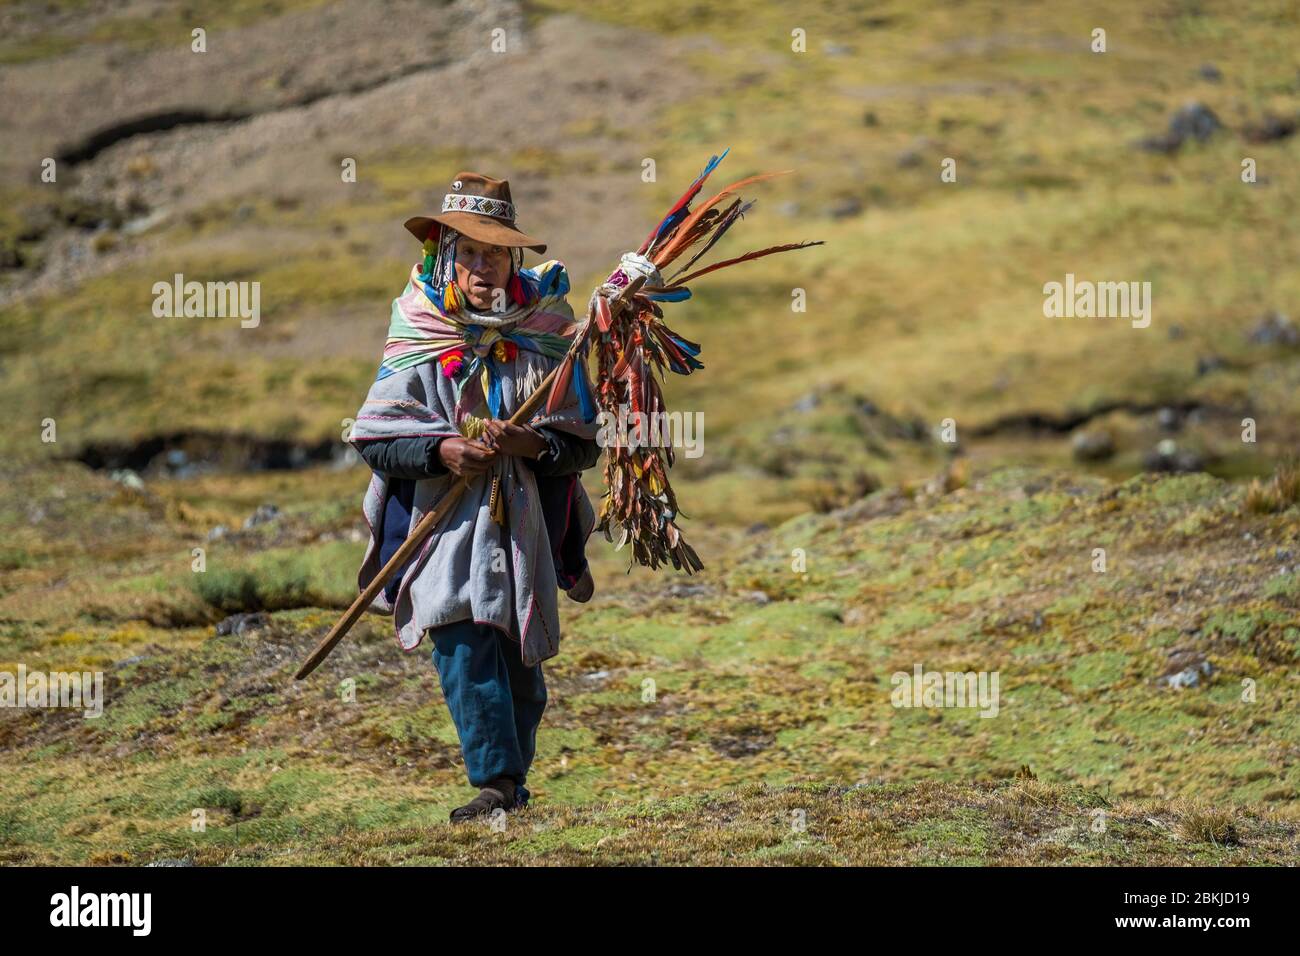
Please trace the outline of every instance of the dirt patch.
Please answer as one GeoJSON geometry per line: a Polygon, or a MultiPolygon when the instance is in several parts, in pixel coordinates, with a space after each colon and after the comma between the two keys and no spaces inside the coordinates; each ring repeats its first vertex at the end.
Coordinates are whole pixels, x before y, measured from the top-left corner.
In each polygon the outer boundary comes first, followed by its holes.
{"type": "MultiPolygon", "coordinates": [[[[229,247],[227,230],[178,245],[165,227],[201,210],[272,198],[287,212],[284,223],[257,223],[262,248],[271,248],[265,236],[293,230],[298,239],[280,237],[277,248],[321,241],[320,221],[333,209],[346,217],[349,204],[376,185],[367,175],[377,157],[403,150],[454,151],[471,165],[510,180],[522,220],[549,242],[547,257],[561,258],[582,281],[607,271],[623,248],[637,245],[647,228],[654,186],[640,182],[641,160],[654,150],[635,134],[665,105],[702,89],[683,61],[694,45],[560,15],[526,29],[513,3],[460,3],[421,30],[427,4],[401,34],[414,39],[420,53],[407,50],[388,27],[379,38],[373,26],[351,34],[347,13],[334,17],[288,14],[263,28],[279,37],[293,26],[293,48],[311,42],[311,70],[336,74],[332,93],[309,93],[300,77],[281,95],[259,95],[270,62],[289,70],[296,59],[280,48],[270,57],[261,42],[215,76],[200,74],[181,83],[180,67],[160,68],[176,59],[192,72],[191,53],[147,53],[140,69],[122,70],[95,58],[73,70],[66,98],[95,115],[95,124],[72,117],[57,127],[65,142],[84,145],[97,129],[133,122],[135,102],[148,102],[151,116],[166,108],[249,117],[233,122],[187,124],[133,135],[101,150],[74,172],[78,193],[147,211],[149,226],[104,252],[47,256],[48,269],[18,274],[7,299],[54,291],[166,250],[201,256],[229,247]],[[486,48],[491,26],[507,29],[507,53],[497,54],[486,48]],[[341,184],[340,157],[358,158],[358,181],[341,184]],[[387,80],[371,60],[404,64],[387,80]],[[79,100],[79,91],[102,84],[107,89],[79,100]],[[429,35],[446,38],[430,52],[429,35]],[[307,224],[294,211],[311,211],[307,224]]],[[[419,252],[399,220],[434,208],[444,186],[433,174],[399,216],[349,226],[346,241],[368,259],[414,262],[419,252]]],[[[57,150],[48,121],[28,130],[23,117],[0,110],[0,130],[25,161],[57,150]]],[[[332,344],[350,354],[373,354],[373,328],[358,332],[365,344],[350,344],[346,322],[330,328],[332,344]]],[[[288,339],[268,343],[278,352],[310,347],[321,331],[315,323],[300,323],[288,339]]],[[[57,60],[10,69],[20,89],[57,70],[57,60]]],[[[405,17],[407,4],[390,4],[377,20],[405,17]]],[[[406,266],[394,266],[394,294],[400,291],[406,266]]]]}

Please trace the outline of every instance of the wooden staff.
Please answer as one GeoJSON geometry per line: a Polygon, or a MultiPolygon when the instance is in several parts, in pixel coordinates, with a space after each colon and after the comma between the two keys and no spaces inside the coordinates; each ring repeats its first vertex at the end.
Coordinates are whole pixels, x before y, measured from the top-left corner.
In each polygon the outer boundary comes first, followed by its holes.
{"type": "MultiPolygon", "coordinates": [[[[446,513],[453,507],[470,483],[471,477],[461,477],[459,481],[453,484],[435,507],[424,516],[393,555],[316,647],[295,674],[295,680],[301,680],[311,674],[360,618],[390,580],[423,543],[446,513]]],[[[510,422],[517,425],[525,425],[545,400],[559,368],[558,364],[511,417],[510,422]]],[[[611,309],[628,301],[644,283],[644,277],[639,277],[622,290],[611,304],[611,309]]],[[[575,374],[583,374],[585,370],[575,368],[575,374]]]]}

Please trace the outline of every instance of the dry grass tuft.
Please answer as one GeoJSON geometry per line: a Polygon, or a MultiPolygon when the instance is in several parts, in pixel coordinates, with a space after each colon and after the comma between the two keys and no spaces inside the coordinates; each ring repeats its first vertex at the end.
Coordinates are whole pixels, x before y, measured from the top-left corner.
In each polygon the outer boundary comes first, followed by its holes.
{"type": "Polygon", "coordinates": [[[1247,490],[1245,501],[1246,510],[1253,514],[1268,514],[1280,512],[1300,501],[1300,462],[1290,462],[1279,466],[1274,475],[1267,481],[1253,480],[1247,490]]]}
{"type": "Polygon", "coordinates": [[[1174,811],[1177,819],[1178,832],[1185,839],[1196,842],[1209,843],[1218,846],[1238,846],[1241,842],[1235,822],[1235,813],[1231,810],[1218,808],[1190,801],[1183,801],[1175,805],[1174,811]]]}

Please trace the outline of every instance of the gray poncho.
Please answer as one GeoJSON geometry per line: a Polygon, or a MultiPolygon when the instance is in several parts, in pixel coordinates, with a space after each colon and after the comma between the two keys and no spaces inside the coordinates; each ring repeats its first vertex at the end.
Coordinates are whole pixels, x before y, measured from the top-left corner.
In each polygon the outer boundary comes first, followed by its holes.
{"type": "MultiPolygon", "coordinates": [[[[496,626],[520,641],[524,663],[529,666],[558,654],[560,637],[557,581],[548,534],[543,520],[536,481],[530,466],[511,456],[501,456],[494,468],[500,477],[507,515],[503,526],[489,516],[490,472],[474,479],[409,564],[391,606],[382,591],[370,609],[393,614],[400,646],[408,652],[418,647],[426,629],[468,619],[496,626]]],[[[348,440],[353,441],[410,436],[458,436],[455,381],[443,375],[437,360],[387,374],[372,385],[348,440]]],[[[500,364],[502,418],[508,418],[559,361],[521,348],[514,359],[500,364]]],[[[388,478],[375,472],[362,505],[372,535],[358,577],[362,589],[378,574],[383,511],[388,491],[388,478]]],[[[534,417],[531,422],[590,439],[596,438],[597,423],[583,423],[572,383],[566,401],[554,414],[534,417]]],[[[459,478],[450,474],[416,482],[410,529],[432,508],[459,478]]],[[[575,489],[579,529],[584,540],[595,526],[594,508],[579,481],[575,489]]],[[[474,321],[506,332],[512,321],[476,315],[474,321]]],[[[476,414],[487,415],[481,405],[476,414]]]]}

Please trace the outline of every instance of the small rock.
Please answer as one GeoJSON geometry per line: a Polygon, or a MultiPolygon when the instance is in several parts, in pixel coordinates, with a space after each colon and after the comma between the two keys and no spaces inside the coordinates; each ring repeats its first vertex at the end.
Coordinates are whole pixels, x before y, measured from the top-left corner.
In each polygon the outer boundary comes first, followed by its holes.
{"type": "Polygon", "coordinates": [[[739,598],[762,606],[770,603],[771,599],[765,592],[757,590],[747,591],[737,593],[739,598]]]}
{"type": "Polygon", "coordinates": [[[1212,110],[1200,102],[1194,101],[1187,104],[1176,112],[1170,122],[1169,131],[1172,136],[1176,136],[1182,142],[1190,138],[1204,143],[1217,131],[1222,128],[1222,124],[1212,110]]]}
{"type": "Polygon", "coordinates": [[[217,636],[224,636],[233,635],[240,636],[250,631],[264,628],[270,625],[269,616],[263,612],[255,612],[251,613],[242,613],[229,616],[219,623],[216,630],[217,636]]]}
{"type": "Polygon", "coordinates": [[[710,586],[700,583],[691,583],[677,582],[668,586],[665,590],[666,596],[674,598],[685,598],[706,595],[712,593],[710,586]]]}
{"type": "Polygon", "coordinates": [[[109,474],[110,479],[134,491],[143,491],[145,487],[143,481],[135,471],[128,469],[119,469],[113,471],[109,474]]]}
{"type": "Polygon", "coordinates": [[[1214,667],[1199,651],[1184,649],[1174,649],[1170,654],[1167,666],[1157,682],[1162,685],[1177,689],[1189,688],[1198,686],[1202,677],[1210,677],[1214,672],[1214,667]]]}
{"type": "Polygon", "coordinates": [[[923,160],[922,154],[917,149],[908,149],[898,155],[896,162],[899,168],[914,168],[920,166],[923,160]]]}
{"type": "Polygon", "coordinates": [[[1178,409],[1171,407],[1163,407],[1157,411],[1157,423],[1161,430],[1168,431],[1176,431],[1182,426],[1182,415],[1178,409]]]}
{"type": "Polygon", "coordinates": [[[590,673],[583,676],[583,680],[594,681],[601,681],[606,680],[610,677],[610,672],[606,670],[602,670],[590,673]]]}
{"type": "Polygon", "coordinates": [[[280,511],[276,505],[268,503],[259,506],[256,510],[253,515],[246,519],[243,526],[245,530],[276,520],[280,515],[280,511]]]}
{"type": "Polygon", "coordinates": [[[807,413],[813,411],[820,403],[820,397],[814,392],[809,392],[798,399],[792,407],[794,411],[801,413],[807,413]]]}
{"type": "Polygon", "coordinates": [[[192,867],[195,865],[192,861],[184,859],[163,859],[148,863],[145,867],[192,867]]]}
{"type": "Polygon", "coordinates": [[[1099,461],[1109,459],[1115,453],[1115,446],[1113,438],[1109,431],[1102,429],[1077,430],[1071,437],[1072,453],[1075,459],[1081,461],[1099,461]]]}
{"type": "Polygon", "coordinates": [[[1188,473],[1202,471],[1205,465],[1205,457],[1192,449],[1180,449],[1173,439],[1164,439],[1144,458],[1144,466],[1148,471],[1178,473],[1188,473]]]}
{"type": "Polygon", "coordinates": [[[1216,115],[1205,105],[1194,101],[1179,109],[1170,120],[1168,131],[1164,134],[1148,137],[1139,141],[1138,146],[1149,151],[1171,153],[1176,152],[1189,138],[1203,143],[1222,127],[1216,115]]]}
{"type": "Polygon", "coordinates": [[[1189,666],[1187,670],[1178,671],[1178,674],[1171,674],[1165,678],[1160,678],[1160,683],[1165,684],[1165,687],[1172,687],[1177,691],[1186,687],[1194,687],[1201,682],[1201,675],[1189,666]]]}
{"type": "Polygon", "coordinates": [[[834,219],[840,219],[849,218],[860,215],[864,208],[863,202],[859,198],[852,196],[839,198],[828,207],[827,214],[834,219]]]}
{"type": "Polygon", "coordinates": [[[1300,345],[1300,331],[1287,315],[1274,310],[1267,313],[1263,316],[1249,334],[1249,339],[1252,344],[1270,346],[1274,345],[1291,346],[1300,345]]]}
{"type": "Polygon", "coordinates": [[[1297,122],[1295,118],[1283,118],[1269,115],[1264,117],[1259,123],[1247,125],[1243,130],[1243,136],[1248,142],[1257,143],[1263,143],[1272,142],[1284,139],[1294,134],[1297,128],[1297,122]]]}
{"type": "Polygon", "coordinates": [[[1218,82],[1222,80],[1223,74],[1213,63],[1205,63],[1200,66],[1197,71],[1197,75],[1202,79],[1212,82],[1218,82]]]}
{"type": "Polygon", "coordinates": [[[224,538],[229,532],[229,528],[225,525],[217,525],[207,533],[207,540],[214,541],[224,538]]]}
{"type": "Polygon", "coordinates": [[[1226,362],[1221,356],[1214,354],[1197,357],[1196,373],[1198,377],[1207,375],[1211,373],[1222,369],[1226,367],[1226,362]]]}

